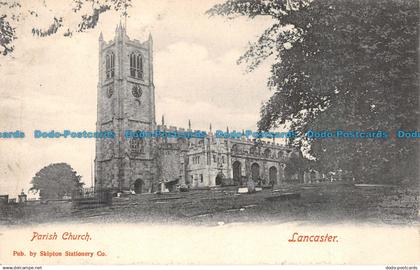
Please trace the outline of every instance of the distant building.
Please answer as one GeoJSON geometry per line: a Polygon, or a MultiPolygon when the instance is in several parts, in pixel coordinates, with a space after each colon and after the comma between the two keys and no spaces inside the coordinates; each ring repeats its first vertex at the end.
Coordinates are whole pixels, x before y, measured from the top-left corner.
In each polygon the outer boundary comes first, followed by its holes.
{"type": "Polygon", "coordinates": [[[18,195],[18,202],[21,204],[26,203],[27,199],[27,195],[25,194],[23,190],[22,189],[21,194],[18,195]]]}
{"type": "Polygon", "coordinates": [[[0,206],[3,205],[7,205],[9,200],[9,195],[0,195],[0,206]]]}
{"type": "Polygon", "coordinates": [[[277,184],[285,180],[284,170],[287,159],[294,154],[299,154],[297,150],[285,147],[277,144],[247,140],[244,136],[240,139],[217,139],[210,129],[205,138],[161,138],[125,139],[124,134],[125,130],[155,131],[192,131],[190,122],[187,129],[166,126],[163,117],[160,126],[155,122],[155,88],[153,82],[153,43],[151,34],[145,42],[130,39],[127,35],[124,27],[120,24],[116,29],[115,39],[105,43],[101,34],[99,40],[99,76],[97,100],[97,131],[108,131],[113,130],[116,134],[116,139],[97,139],[96,144],[95,171],[95,185],[96,189],[109,188],[117,190],[133,190],[137,193],[152,192],[160,190],[163,184],[169,191],[179,185],[184,185],[192,188],[209,187],[219,185],[246,185],[246,180],[251,179],[257,184],[268,185],[272,182],[277,184]]]}

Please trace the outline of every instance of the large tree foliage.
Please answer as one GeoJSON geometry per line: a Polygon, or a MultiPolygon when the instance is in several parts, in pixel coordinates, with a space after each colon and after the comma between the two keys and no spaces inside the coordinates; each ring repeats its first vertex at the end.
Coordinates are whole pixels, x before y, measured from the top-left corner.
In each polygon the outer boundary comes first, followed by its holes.
{"type": "Polygon", "coordinates": [[[0,54],[5,55],[10,54],[14,49],[14,40],[17,39],[16,27],[21,21],[29,19],[34,22],[47,20],[51,22],[43,27],[32,26],[32,35],[40,37],[49,36],[58,33],[62,28],[62,34],[68,37],[72,36],[74,32],[82,32],[96,27],[101,15],[106,12],[113,10],[117,12],[122,16],[127,16],[127,10],[131,5],[131,0],[60,0],[60,7],[68,7],[60,10],[49,7],[51,6],[57,6],[57,0],[0,0],[0,54]],[[77,24],[70,22],[69,15],[76,15],[77,24]]]}
{"type": "Polygon", "coordinates": [[[304,173],[307,168],[310,161],[302,156],[301,152],[297,152],[292,154],[291,154],[289,158],[287,160],[285,165],[284,172],[286,177],[289,181],[292,177],[292,176],[297,175],[298,177],[298,181],[303,183],[304,179],[304,173]]]}
{"type": "Polygon", "coordinates": [[[258,125],[261,130],[267,130],[287,123],[301,134],[308,130],[337,130],[335,129],[370,131],[384,130],[391,132],[391,138],[386,140],[372,139],[359,140],[354,139],[302,140],[302,136],[290,142],[294,146],[310,145],[309,154],[316,158],[318,168],[324,171],[332,171],[340,169],[350,171],[358,181],[379,181],[415,179],[417,174],[417,143],[413,140],[395,139],[394,132],[399,129],[412,130],[418,129],[419,107],[419,72],[418,68],[419,8],[419,0],[377,0],[373,1],[351,0],[274,0],[270,1],[252,0],[230,0],[214,7],[207,12],[211,15],[217,14],[232,17],[243,15],[252,18],[259,16],[271,16],[274,22],[238,61],[248,63],[250,71],[256,67],[269,56],[275,56],[268,85],[274,90],[273,96],[261,107],[261,118],[258,125]]]}
{"type": "Polygon", "coordinates": [[[70,196],[74,190],[75,191],[80,190],[83,185],[80,181],[81,177],[75,172],[71,166],[65,163],[54,163],[56,164],[51,164],[43,168],[33,177],[31,182],[32,186],[30,190],[33,191],[39,192],[41,199],[61,199],[64,195],[70,196]]]}

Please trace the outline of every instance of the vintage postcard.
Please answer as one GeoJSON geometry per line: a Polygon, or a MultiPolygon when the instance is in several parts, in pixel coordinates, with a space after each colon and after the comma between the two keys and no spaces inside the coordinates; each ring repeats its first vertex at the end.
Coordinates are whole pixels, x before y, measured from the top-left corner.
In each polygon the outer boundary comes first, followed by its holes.
{"type": "Polygon", "coordinates": [[[420,259],[419,216],[419,108],[419,1],[414,0],[123,0],[0,0],[0,265],[7,266],[80,265],[196,264],[217,265],[382,265],[389,269],[417,269],[420,259]]]}

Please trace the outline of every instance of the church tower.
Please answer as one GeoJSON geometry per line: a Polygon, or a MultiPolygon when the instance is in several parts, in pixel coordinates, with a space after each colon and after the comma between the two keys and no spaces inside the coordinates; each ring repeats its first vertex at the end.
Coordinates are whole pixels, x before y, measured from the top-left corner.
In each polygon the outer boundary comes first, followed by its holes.
{"type": "Polygon", "coordinates": [[[153,79],[153,44],[151,34],[145,42],[132,40],[127,36],[125,27],[120,24],[116,27],[114,39],[108,42],[104,41],[102,33],[99,38],[99,80],[97,90],[97,120],[96,127],[97,131],[115,131],[115,139],[96,139],[95,176],[95,187],[98,189],[111,188],[115,190],[126,190],[133,189],[138,193],[151,191],[154,186],[153,180],[156,175],[155,150],[155,142],[151,139],[125,139],[125,130],[135,131],[140,130],[148,131],[156,129],[155,116],[155,99],[153,79]]]}

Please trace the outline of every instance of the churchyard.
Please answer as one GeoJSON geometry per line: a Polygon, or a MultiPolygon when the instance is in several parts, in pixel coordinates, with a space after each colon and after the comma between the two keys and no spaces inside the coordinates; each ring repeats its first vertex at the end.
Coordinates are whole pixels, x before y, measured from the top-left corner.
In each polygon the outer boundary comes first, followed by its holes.
{"type": "Polygon", "coordinates": [[[240,194],[237,187],[218,187],[207,190],[193,190],[186,192],[178,192],[159,194],[144,194],[128,195],[113,198],[112,205],[96,207],[75,208],[70,200],[42,202],[29,202],[22,204],[4,206],[0,207],[0,224],[9,226],[45,223],[141,223],[215,225],[234,223],[278,223],[291,222],[314,223],[339,223],[346,222],[386,224],[410,224],[417,223],[419,219],[418,200],[418,193],[417,188],[410,187],[381,185],[368,185],[349,183],[323,183],[274,186],[274,189],[266,189],[250,194],[240,194]]]}

